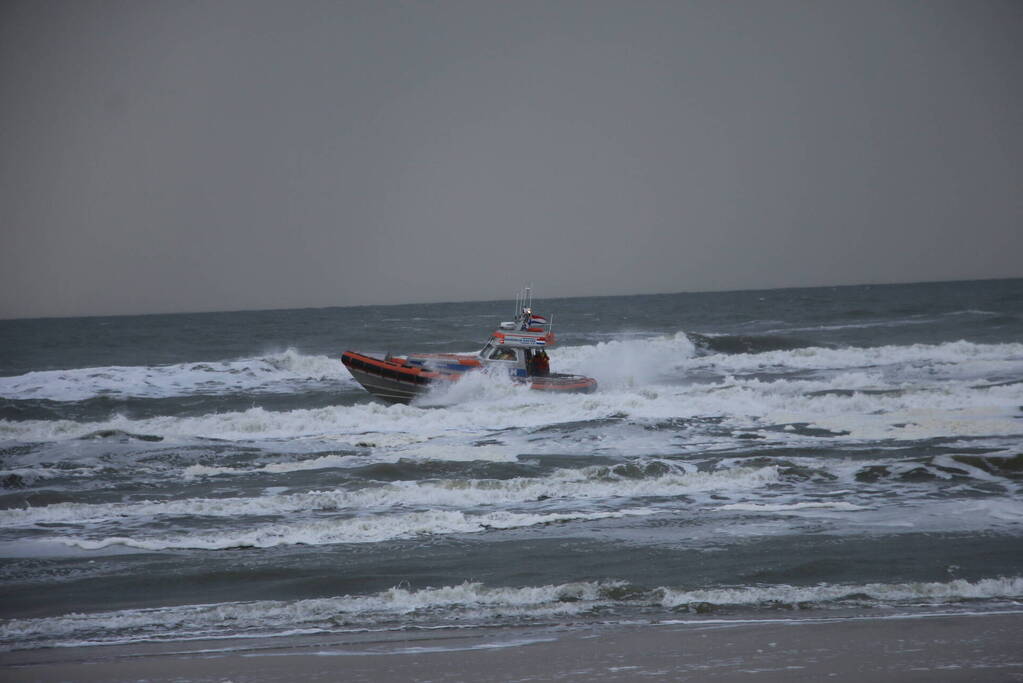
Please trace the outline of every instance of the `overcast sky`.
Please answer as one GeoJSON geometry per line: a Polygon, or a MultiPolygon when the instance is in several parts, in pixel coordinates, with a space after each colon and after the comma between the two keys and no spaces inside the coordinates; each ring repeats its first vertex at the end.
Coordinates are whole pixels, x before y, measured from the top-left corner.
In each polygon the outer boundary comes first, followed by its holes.
{"type": "Polygon", "coordinates": [[[0,317],[220,310],[504,298],[527,282],[547,297],[1023,276],[1023,2],[728,1],[346,2],[7,1],[0,13],[0,317]]]}

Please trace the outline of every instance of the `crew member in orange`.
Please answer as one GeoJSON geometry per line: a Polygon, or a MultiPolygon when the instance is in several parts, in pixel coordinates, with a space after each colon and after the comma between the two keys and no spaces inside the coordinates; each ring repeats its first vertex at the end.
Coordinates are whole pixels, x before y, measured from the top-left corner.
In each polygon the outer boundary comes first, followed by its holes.
{"type": "Polygon", "coordinates": [[[549,358],[544,350],[540,350],[535,353],[533,359],[533,374],[537,376],[545,376],[549,375],[549,358]]]}

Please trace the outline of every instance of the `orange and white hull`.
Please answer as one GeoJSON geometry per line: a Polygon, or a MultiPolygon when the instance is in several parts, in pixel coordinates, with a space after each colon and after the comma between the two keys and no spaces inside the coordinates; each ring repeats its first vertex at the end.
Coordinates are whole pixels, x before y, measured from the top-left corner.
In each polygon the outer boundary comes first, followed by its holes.
{"type": "MultiPolygon", "coordinates": [[[[466,372],[480,367],[481,363],[475,356],[455,354],[416,355],[409,358],[401,357],[378,357],[353,351],[345,351],[340,358],[353,377],[368,391],[384,401],[408,404],[416,396],[426,393],[433,386],[458,381],[466,372]]],[[[596,379],[581,376],[553,373],[545,376],[511,377],[515,381],[529,385],[532,390],[562,393],[591,393],[597,389],[596,379]]]]}

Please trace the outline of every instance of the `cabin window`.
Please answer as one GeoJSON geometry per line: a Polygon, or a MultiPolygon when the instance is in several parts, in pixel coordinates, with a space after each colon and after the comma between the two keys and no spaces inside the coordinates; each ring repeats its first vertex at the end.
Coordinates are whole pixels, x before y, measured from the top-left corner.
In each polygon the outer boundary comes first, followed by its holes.
{"type": "Polygon", "coordinates": [[[516,355],[514,350],[507,348],[499,347],[494,350],[490,356],[490,360],[495,360],[512,361],[516,360],[516,355]]]}

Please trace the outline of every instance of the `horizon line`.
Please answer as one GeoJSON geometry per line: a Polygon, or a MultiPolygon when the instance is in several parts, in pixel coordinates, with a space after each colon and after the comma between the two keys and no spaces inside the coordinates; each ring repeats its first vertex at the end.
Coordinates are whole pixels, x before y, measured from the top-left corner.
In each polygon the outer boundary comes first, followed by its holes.
{"type": "MultiPolygon", "coordinates": [[[[376,308],[418,305],[436,305],[466,303],[481,303],[510,301],[515,298],[511,296],[506,299],[452,299],[428,301],[412,301],[392,303],[381,303],[279,307],[173,311],[137,313],[107,313],[76,315],[53,315],[10,317],[0,316],[0,323],[21,321],[58,320],[85,318],[110,318],[188,315],[207,315],[266,312],[361,308],[376,308]]],[[[851,287],[886,287],[934,284],[983,282],[1021,280],[1023,275],[1011,277],[972,278],[961,279],[890,282],[870,282],[822,285],[808,285],[777,287],[704,289],[652,292],[641,292],[626,294],[599,294],[567,296],[538,297],[546,301],[588,298],[619,298],[643,296],[667,296],[687,294],[705,294],[846,288],[851,287]]]]}

